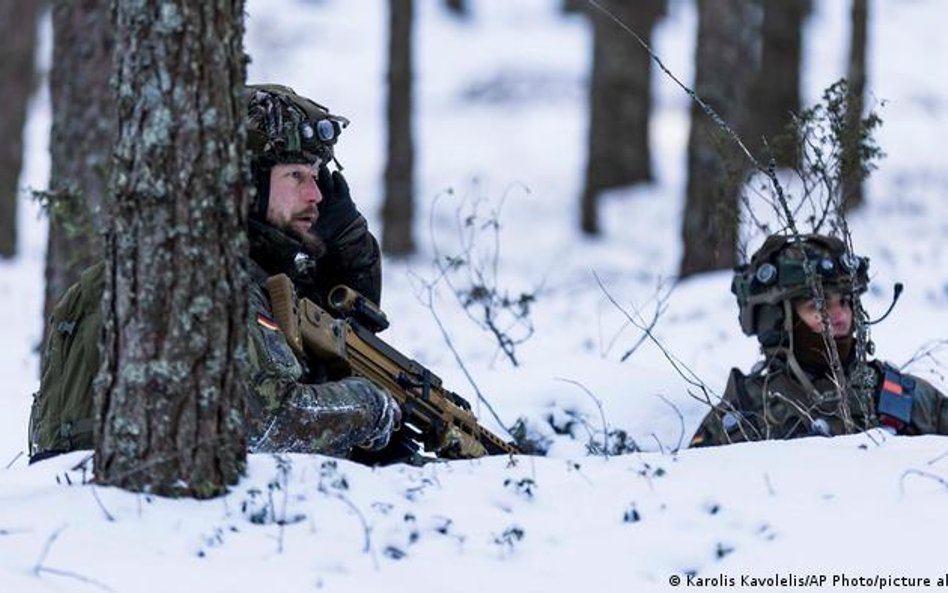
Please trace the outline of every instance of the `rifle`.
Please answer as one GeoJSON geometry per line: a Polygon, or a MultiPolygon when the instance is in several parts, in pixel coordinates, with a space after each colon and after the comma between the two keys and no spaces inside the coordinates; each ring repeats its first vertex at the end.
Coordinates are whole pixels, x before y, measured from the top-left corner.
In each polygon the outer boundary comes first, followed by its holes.
{"type": "Polygon", "coordinates": [[[292,282],[285,273],[270,277],[266,282],[275,319],[291,347],[297,354],[325,364],[333,377],[360,376],[387,390],[396,400],[402,410],[402,424],[393,435],[395,446],[410,455],[416,453],[420,442],[426,451],[440,457],[456,459],[519,453],[518,449],[479,424],[467,400],[443,387],[441,379],[417,361],[410,359],[374,334],[388,327],[388,320],[382,311],[357,291],[342,285],[333,288],[328,294],[327,305],[339,315],[333,316],[309,298],[297,298],[292,282]]]}

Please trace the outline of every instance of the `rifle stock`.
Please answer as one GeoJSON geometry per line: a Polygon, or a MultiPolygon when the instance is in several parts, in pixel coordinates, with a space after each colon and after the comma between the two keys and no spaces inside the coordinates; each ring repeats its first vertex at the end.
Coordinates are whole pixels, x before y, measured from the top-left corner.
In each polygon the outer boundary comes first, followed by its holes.
{"type": "Polygon", "coordinates": [[[291,280],[284,273],[267,279],[267,286],[275,319],[292,347],[298,354],[312,358],[326,364],[335,374],[361,376],[386,389],[396,400],[401,408],[403,426],[398,430],[407,437],[421,442],[427,451],[446,458],[470,458],[491,455],[519,453],[518,449],[479,424],[467,400],[443,387],[441,379],[421,364],[407,357],[372,333],[371,328],[380,326],[385,317],[381,311],[356,292],[346,287],[336,287],[330,294],[330,304],[343,316],[337,319],[308,298],[297,299],[291,280]],[[366,310],[368,314],[365,324],[358,322],[366,310]]]}

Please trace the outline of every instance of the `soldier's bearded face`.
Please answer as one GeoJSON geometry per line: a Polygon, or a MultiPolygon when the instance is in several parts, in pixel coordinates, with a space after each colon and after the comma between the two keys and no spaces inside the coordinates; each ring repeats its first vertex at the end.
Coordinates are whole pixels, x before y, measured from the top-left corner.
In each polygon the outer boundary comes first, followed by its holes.
{"type": "Polygon", "coordinates": [[[316,183],[318,171],[315,166],[304,164],[277,164],[271,169],[269,201],[266,218],[269,223],[275,227],[294,231],[300,236],[307,235],[318,217],[318,204],[324,199],[316,183]]]}
{"type": "MultiPolygon", "coordinates": [[[[826,293],[826,307],[832,331],[833,337],[842,337],[847,336],[852,332],[853,314],[850,298],[835,292],[827,292],[826,293]]],[[[816,333],[822,332],[822,315],[813,298],[794,303],[794,308],[797,315],[807,326],[810,330],[816,333]]]]}

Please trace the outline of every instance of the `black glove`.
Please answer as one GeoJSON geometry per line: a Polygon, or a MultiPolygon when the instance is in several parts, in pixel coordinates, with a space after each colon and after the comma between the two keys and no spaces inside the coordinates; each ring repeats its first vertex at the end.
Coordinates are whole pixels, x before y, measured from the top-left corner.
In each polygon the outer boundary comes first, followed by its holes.
{"type": "Polygon", "coordinates": [[[330,172],[327,166],[321,165],[318,172],[317,183],[324,200],[318,205],[319,216],[314,227],[315,232],[328,244],[334,243],[340,234],[359,217],[359,213],[351,197],[349,187],[343,175],[338,171],[330,172]]]}

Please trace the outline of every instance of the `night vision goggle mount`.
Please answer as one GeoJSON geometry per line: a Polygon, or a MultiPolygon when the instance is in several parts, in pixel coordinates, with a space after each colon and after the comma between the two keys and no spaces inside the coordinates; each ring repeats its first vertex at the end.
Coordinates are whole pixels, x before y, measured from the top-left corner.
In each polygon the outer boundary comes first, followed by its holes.
{"type": "Polygon", "coordinates": [[[350,123],[347,118],[330,113],[328,108],[296,93],[289,87],[274,84],[248,85],[248,139],[251,150],[257,158],[266,158],[278,163],[294,162],[317,163],[326,163],[334,159],[333,148],[341,132],[350,123]]]}
{"type": "Polygon", "coordinates": [[[774,235],[768,238],[749,263],[736,267],[731,289],[737,299],[740,310],[739,316],[742,329],[747,336],[756,335],[763,347],[778,347],[788,339],[788,323],[792,299],[808,298],[812,296],[811,282],[807,279],[807,266],[812,270],[825,289],[837,291],[846,295],[859,295],[867,289],[869,258],[857,256],[848,251],[844,242],[834,237],[813,234],[797,237],[774,235]]]}

